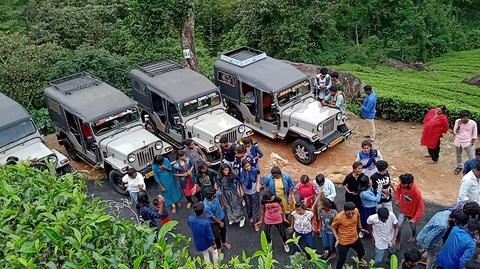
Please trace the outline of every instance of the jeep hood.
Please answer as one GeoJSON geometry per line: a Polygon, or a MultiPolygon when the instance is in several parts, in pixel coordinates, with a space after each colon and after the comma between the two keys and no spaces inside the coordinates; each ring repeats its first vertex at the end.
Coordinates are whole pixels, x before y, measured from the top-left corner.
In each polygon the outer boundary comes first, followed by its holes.
{"type": "Polygon", "coordinates": [[[28,141],[24,143],[19,144],[16,146],[4,152],[0,150],[0,165],[4,165],[8,157],[13,156],[17,157],[20,160],[24,160],[41,159],[53,153],[42,141],[39,137],[28,141]]]}
{"type": "Polygon", "coordinates": [[[301,122],[316,127],[320,123],[329,118],[339,113],[339,110],[324,106],[321,105],[321,103],[310,98],[291,107],[287,109],[282,112],[283,116],[289,119],[290,124],[301,122]]]}
{"type": "Polygon", "coordinates": [[[101,143],[102,143],[101,148],[105,148],[110,153],[117,153],[127,155],[139,149],[161,140],[155,136],[141,127],[135,127],[127,131],[117,134],[111,138],[109,137],[104,139],[101,143]]]}
{"type": "Polygon", "coordinates": [[[243,124],[236,119],[229,115],[224,111],[220,109],[208,113],[204,114],[196,118],[191,119],[186,122],[186,125],[194,130],[195,133],[198,132],[204,133],[212,136],[213,137],[216,135],[231,129],[239,126],[243,124]]]}

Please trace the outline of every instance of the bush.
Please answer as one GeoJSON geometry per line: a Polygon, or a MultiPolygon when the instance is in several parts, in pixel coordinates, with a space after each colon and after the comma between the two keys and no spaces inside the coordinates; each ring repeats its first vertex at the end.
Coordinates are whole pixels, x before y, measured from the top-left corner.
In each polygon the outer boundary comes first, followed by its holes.
{"type": "Polygon", "coordinates": [[[55,131],[52,120],[51,120],[47,109],[46,108],[42,108],[40,109],[31,111],[30,113],[35,122],[40,133],[44,135],[50,134],[54,132],[55,131]]]}

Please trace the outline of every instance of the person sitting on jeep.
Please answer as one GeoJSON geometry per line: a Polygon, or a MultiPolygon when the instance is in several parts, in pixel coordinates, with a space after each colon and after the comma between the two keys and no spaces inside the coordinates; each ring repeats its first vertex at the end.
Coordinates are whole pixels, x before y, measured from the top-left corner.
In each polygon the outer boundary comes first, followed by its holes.
{"type": "Polygon", "coordinates": [[[346,112],[346,107],[345,100],[343,92],[339,91],[336,86],[332,86],[330,89],[330,93],[326,96],[322,102],[322,105],[330,107],[339,109],[343,116],[345,116],[346,112]]]}
{"type": "Polygon", "coordinates": [[[336,86],[337,90],[342,92],[344,91],[344,87],[343,83],[339,80],[339,74],[338,72],[334,72],[331,74],[332,86],[336,86]]]}

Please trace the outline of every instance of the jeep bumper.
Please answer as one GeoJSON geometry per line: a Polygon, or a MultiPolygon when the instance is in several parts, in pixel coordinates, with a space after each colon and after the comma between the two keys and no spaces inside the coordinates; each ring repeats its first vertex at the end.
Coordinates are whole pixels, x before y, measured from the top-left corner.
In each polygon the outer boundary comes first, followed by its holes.
{"type": "Polygon", "coordinates": [[[346,132],[342,133],[343,132],[336,131],[330,135],[323,139],[319,140],[318,145],[319,143],[319,147],[317,147],[317,150],[313,153],[315,154],[319,154],[336,145],[341,142],[345,141],[346,140],[350,137],[352,133],[352,129],[351,129],[346,132]]]}

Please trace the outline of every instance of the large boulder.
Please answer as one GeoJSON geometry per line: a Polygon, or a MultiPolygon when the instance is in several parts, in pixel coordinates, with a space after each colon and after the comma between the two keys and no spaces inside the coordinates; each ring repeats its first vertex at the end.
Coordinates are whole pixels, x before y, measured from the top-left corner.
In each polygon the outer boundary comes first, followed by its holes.
{"type": "Polygon", "coordinates": [[[479,76],[471,77],[473,78],[463,80],[462,82],[465,83],[475,86],[476,86],[480,87],[480,74],[479,76]]]}
{"type": "Polygon", "coordinates": [[[410,69],[418,71],[426,71],[428,70],[427,66],[423,63],[419,62],[410,63],[395,59],[389,58],[383,59],[385,60],[380,61],[380,64],[393,68],[399,69],[402,70],[410,69]]]}

